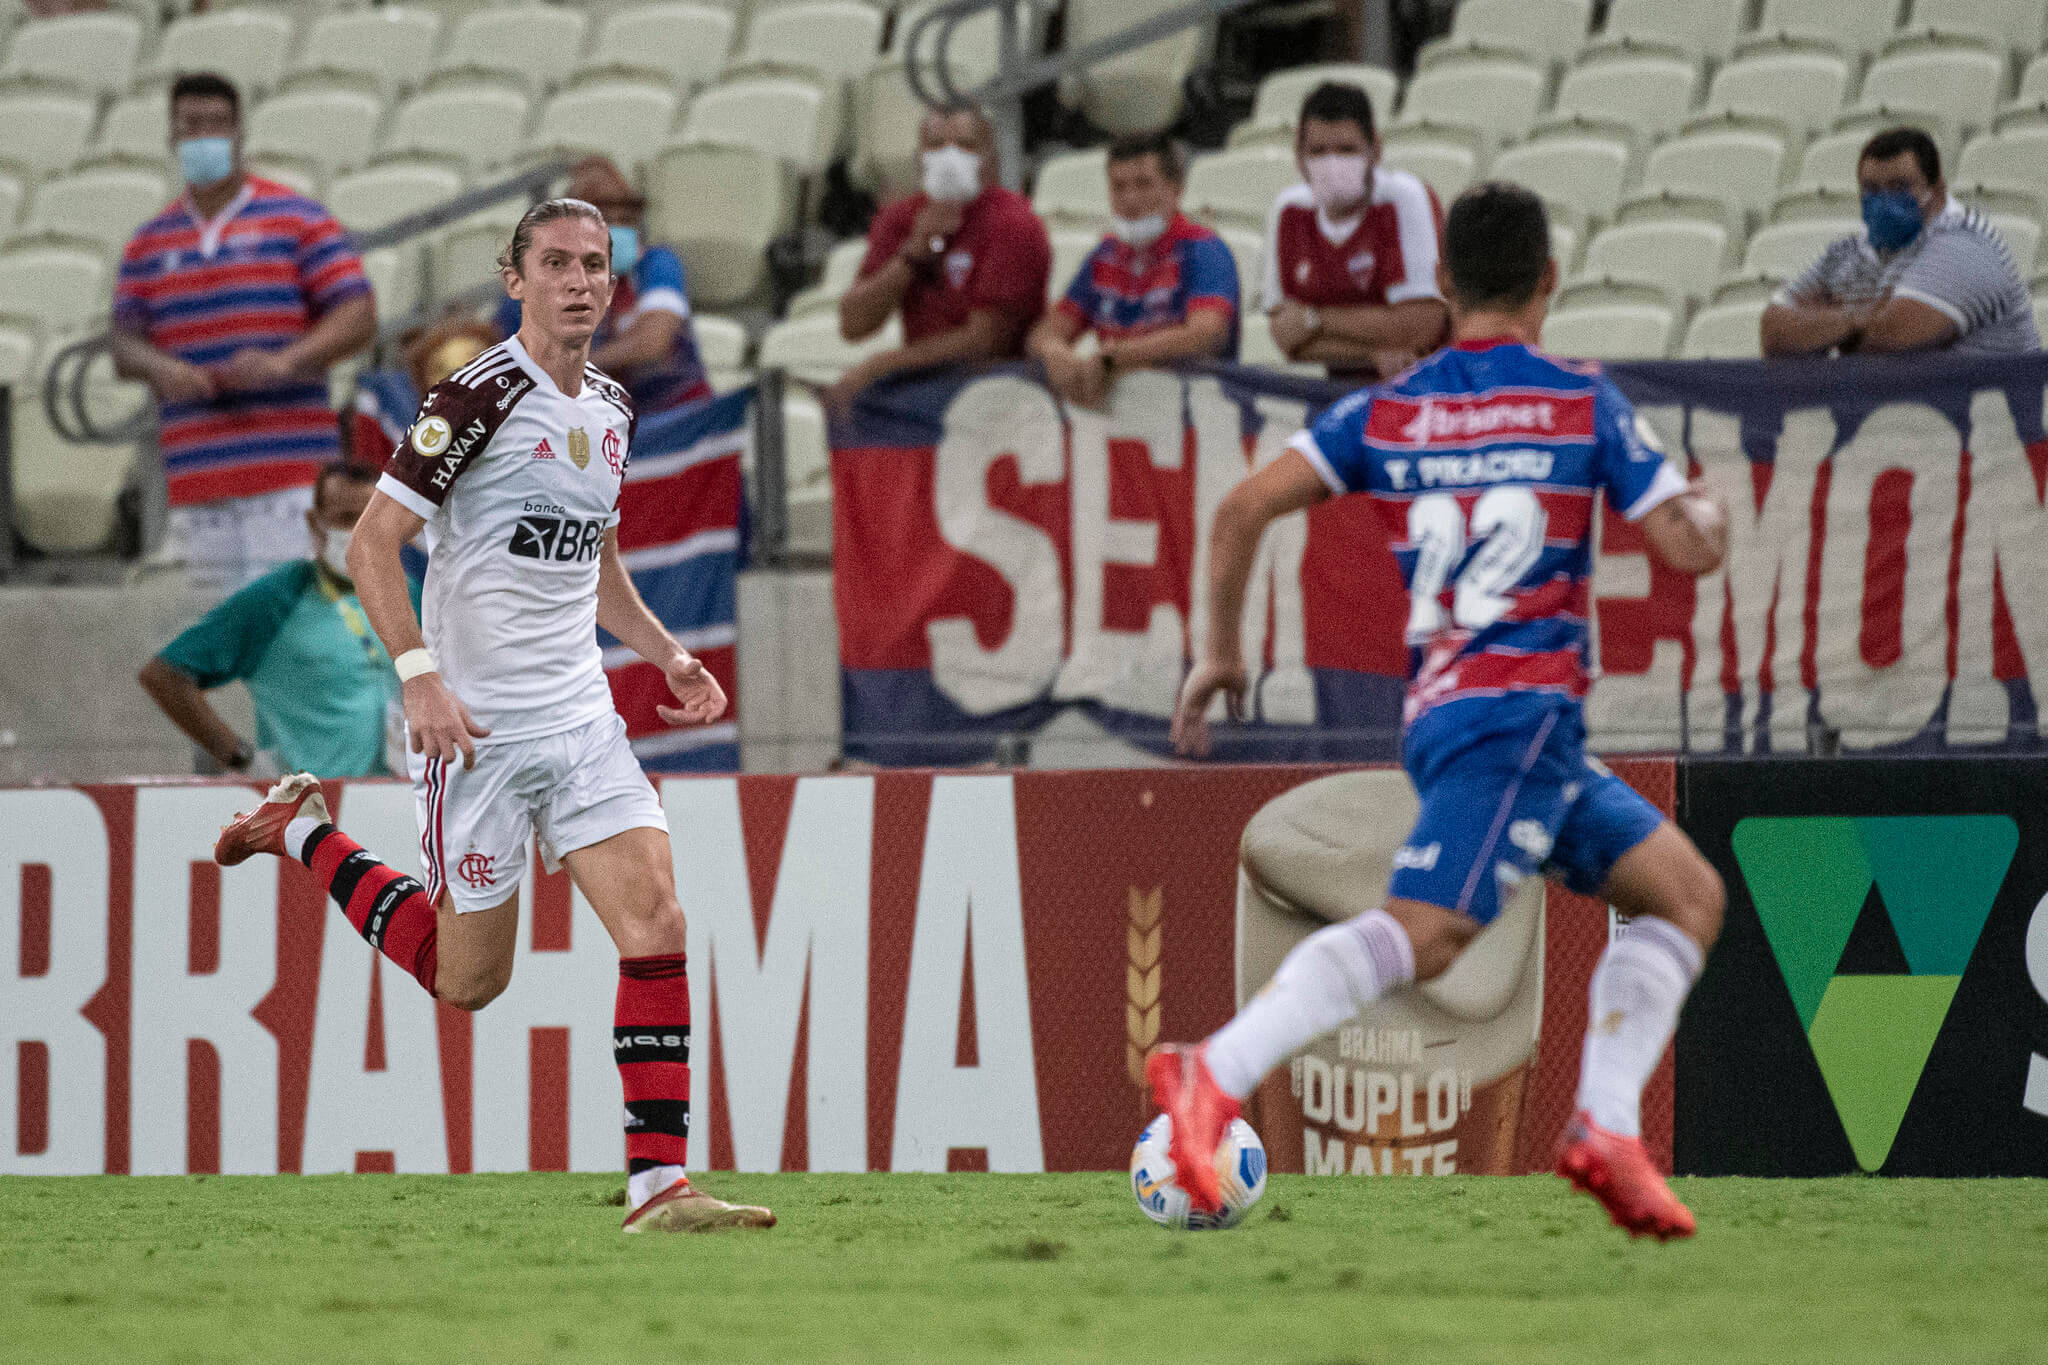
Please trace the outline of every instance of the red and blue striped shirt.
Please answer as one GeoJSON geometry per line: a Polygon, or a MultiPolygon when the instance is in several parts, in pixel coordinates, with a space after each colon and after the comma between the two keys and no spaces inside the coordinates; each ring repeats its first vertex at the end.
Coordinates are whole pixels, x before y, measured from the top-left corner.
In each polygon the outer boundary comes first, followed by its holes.
{"type": "MultiPolygon", "coordinates": [[[[182,197],[136,231],[123,253],[114,299],[115,324],[141,332],[152,344],[196,366],[219,367],[241,348],[280,349],[304,335],[328,309],[371,288],[352,238],[324,207],[277,183],[249,176],[237,196],[211,221],[203,221],[188,197],[182,197]]],[[[170,503],[180,505],[261,494],[313,483],[318,466],[339,456],[338,426],[324,378],[267,391],[226,393],[208,401],[161,403],[159,443],[167,469],[170,503]]]]}
{"type": "Polygon", "coordinates": [[[1159,239],[1141,250],[1109,235],[1086,257],[1056,308],[1086,331],[1093,328],[1105,339],[1130,337],[1185,323],[1192,312],[1211,308],[1225,313],[1231,330],[1222,358],[1236,359],[1240,284],[1233,255],[1218,235],[1176,213],[1159,239]]]}

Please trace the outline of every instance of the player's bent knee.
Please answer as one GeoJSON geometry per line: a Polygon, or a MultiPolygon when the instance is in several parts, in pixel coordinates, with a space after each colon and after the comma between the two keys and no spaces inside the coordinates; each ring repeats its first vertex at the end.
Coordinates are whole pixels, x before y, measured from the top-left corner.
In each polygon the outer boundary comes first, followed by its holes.
{"type": "Polygon", "coordinates": [[[636,908],[621,920],[619,948],[622,956],[634,957],[683,953],[686,948],[686,921],[680,902],[671,894],[663,894],[636,908]]]}
{"type": "Polygon", "coordinates": [[[435,995],[441,1001],[466,1012],[480,1011],[502,994],[509,984],[510,972],[493,972],[483,973],[461,973],[450,979],[449,974],[444,972],[437,975],[435,995]]]}

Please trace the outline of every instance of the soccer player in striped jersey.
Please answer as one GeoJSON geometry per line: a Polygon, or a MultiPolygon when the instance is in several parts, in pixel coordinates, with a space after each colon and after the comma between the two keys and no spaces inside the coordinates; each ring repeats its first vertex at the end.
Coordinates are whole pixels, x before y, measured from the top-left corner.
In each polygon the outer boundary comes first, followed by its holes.
{"type": "Polygon", "coordinates": [[[1695,1221],[1663,1181],[1640,1141],[1639,1095],[1671,1039],[1679,1010],[1720,927],[1723,892],[1717,874],[1674,824],[1586,753],[1581,701],[1589,686],[1588,625],[1593,526],[1599,497],[1643,530],[1652,550],[1675,570],[1710,573],[1726,555],[1726,509],[1702,484],[1689,484],[1663,460],[1650,431],[1597,365],[1553,359],[1532,349],[1557,280],[1542,201],[1524,188],[1495,182],[1472,188],[1451,207],[1438,282],[1452,306],[1455,344],[1385,385],[1347,395],[1225,499],[1213,523],[1207,644],[1176,705],[1173,740],[1184,753],[1206,752],[1209,705],[1220,694],[1235,717],[1248,682],[1238,651],[1246,581],[1266,524],[1332,496],[1363,494],[1381,511],[1408,592],[1407,633],[1415,665],[1404,711],[1404,764],[1422,800],[1417,825],[1395,858],[1387,906],[1316,932],[1290,952],[1266,990],[1201,1046],[1162,1048],[1147,1067],[1157,1103],[1173,1118],[1173,1161],[1197,1206],[1215,1205],[1214,1147],[1242,1099],[1279,1062],[1395,989],[1439,975],[1498,913],[1509,888],[1539,872],[1611,904],[1632,922],[1606,949],[1594,974],[1577,1112],[1559,1148],[1557,1171],[1595,1196],[1631,1235],[1690,1236],[1695,1221]]]}
{"type": "Polygon", "coordinates": [[[225,827],[214,856],[228,866],[261,852],[301,861],[323,881],[356,930],[440,1000],[469,1011],[483,1008],[510,984],[530,834],[551,866],[564,864],[621,952],[613,1051],[624,1089],[629,1232],[773,1226],[769,1210],[725,1203],[693,1189],[684,1172],[689,1126],[689,1001],[683,913],[676,899],[666,814],[630,747],[602,667],[599,626],[663,671],[676,704],[656,711],[670,725],[706,725],[727,707],[721,686],[646,607],[619,557],[618,512],[635,415],[624,388],[588,363],[591,341],[612,298],[610,238],[602,213],[586,201],[554,198],[526,212],[501,263],[508,292],[524,304],[520,331],[432,387],[355,529],[347,561],[363,607],[401,678],[427,886],[397,873],[333,827],[313,777],[287,776],[256,810],[225,827]],[[398,551],[424,528],[430,541],[423,620],[414,613],[398,551]]]}

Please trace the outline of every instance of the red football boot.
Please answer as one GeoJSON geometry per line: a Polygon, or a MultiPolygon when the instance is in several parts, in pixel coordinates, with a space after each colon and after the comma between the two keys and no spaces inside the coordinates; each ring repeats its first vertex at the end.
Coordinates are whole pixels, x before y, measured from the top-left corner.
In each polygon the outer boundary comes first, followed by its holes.
{"type": "Polygon", "coordinates": [[[1614,1223],[1634,1236],[1651,1235],[1663,1240],[1693,1236],[1696,1224],[1691,1211],[1673,1194],[1639,1139],[1623,1137],[1596,1126],[1585,1111],[1579,1111],[1565,1128],[1560,1144],[1554,1172],[1597,1199],[1605,1208],[1614,1223]]]}
{"type": "Polygon", "coordinates": [[[1219,1089],[1198,1046],[1168,1045],[1159,1048],[1147,1061],[1147,1075],[1155,1104],[1171,1121],[1169,1153],[1175,1168],[1176,1180],[1188,1194],[1192,1210],[1213,1215],[1222,1209],[1220,1181],[1215,1166],[1216,1151],[1230,1124],[1240,1113],[1240,1103],[1219,1089]]]}
{"type": "Polygon", "coordinates": [[[287,857],[283,841],[284,831],[293,819],[304,816],[323,823],[331,823],[318,777],[306,772],[286,775],[273,786],[255,812],[239,814],[223,828],[215,846],[214,861],[223,866],[234,866],[261,852],[287,857]]]}

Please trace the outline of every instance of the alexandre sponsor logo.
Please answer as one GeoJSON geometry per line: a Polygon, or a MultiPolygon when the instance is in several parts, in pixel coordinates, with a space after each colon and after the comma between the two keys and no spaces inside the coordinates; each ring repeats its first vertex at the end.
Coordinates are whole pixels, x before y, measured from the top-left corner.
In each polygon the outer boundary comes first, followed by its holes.
{"type": "Polygon", "coordinates": [[[1882,817],[1751,817],[1738,822],[1731,837],[1736,860],[1854,1156],[1864,1171],[1879,1171],[1888,1158],[1974,950],[2018,847],[2018,827],[2004,814],[1882,817]]]}

